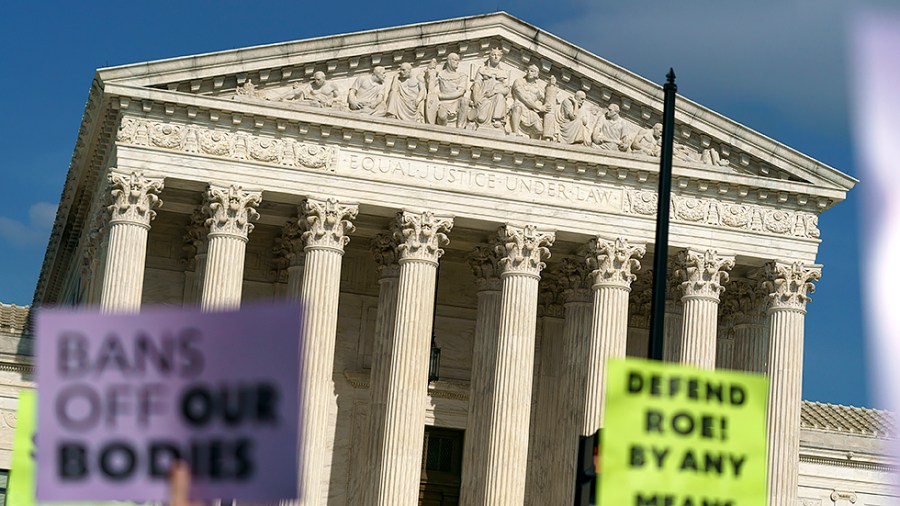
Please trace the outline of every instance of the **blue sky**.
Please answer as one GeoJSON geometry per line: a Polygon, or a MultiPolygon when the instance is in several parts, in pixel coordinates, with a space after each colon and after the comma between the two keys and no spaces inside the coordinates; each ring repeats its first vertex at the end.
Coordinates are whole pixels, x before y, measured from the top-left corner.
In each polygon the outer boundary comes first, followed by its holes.
{"type": "MultiPolygon", "coordinates": [[[[857,178],[851,137],[848,81],[848,23],[855,10],[878,1],[799,0],[739,2],[643,0],[603,3],[592,0],[455,2],[333,2],[304,0],[293,2],[244,1],[140,2],[11,2],[5,5],[0,30],[3,50],[0,65],[8,87],[1,97],[0,150],[3,154],[0,190],[0,302],[23,304],[30,302],[95,68],[503,10],[647,78],[661,83],[670,65],[676,69],[680,93],[689,98],[857,178]]],[[[819,221],[823,242],[818,261],[826,266],[807,315],[804,375],[804,399],[870,406],[860,292],[858,210],[863,180],[844,202],[824,214],[819,221]]]]}

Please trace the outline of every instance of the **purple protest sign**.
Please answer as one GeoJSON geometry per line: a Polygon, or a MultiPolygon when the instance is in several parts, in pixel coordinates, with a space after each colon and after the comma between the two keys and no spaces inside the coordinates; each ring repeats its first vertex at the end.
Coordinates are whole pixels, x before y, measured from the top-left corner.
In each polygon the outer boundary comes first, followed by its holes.
{"type": "Polygon", "coordinates": [[[168,499],[168,469],[174,458],[189,461],[193,476],[191,495],[194,499],[232,498],[264,502],[297,497],[299,342],[302,314],[296,302],[245,306],[241,311],[213,313],[176,309],[148,309],[137,315],[102,315],[94,311],[40,309],[36,322],[38,402],[38,450],[37,497],[39,501],[93,501],[110,500],[159,501],[168,499]]]}

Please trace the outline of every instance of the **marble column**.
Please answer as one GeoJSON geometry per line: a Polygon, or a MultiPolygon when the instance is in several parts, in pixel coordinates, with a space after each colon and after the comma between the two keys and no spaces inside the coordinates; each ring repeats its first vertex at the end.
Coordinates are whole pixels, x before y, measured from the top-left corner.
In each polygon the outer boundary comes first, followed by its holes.
{"type": "Polygon", "coordinates": [[[719,256],[715,250],[698,251],[693,250],[679,252],[676,274],[681,280],[683,315],[680,357],[681,363],[707,369],[715,369],[719,295],[725,288],[721,285],[729,280],[727,272],[735,265],[733,257],[719,256]]]}
{"type": "Polygon", "coordinates": [[[261,203],[261,191],[245,191],[242,187],[235,185],[224,187],[210,185],[207,191],[203,210],[210,216],[206,221],[209,231],[207,238],[207,257],[200,303],[202,309],[207,311],[214,310],[234,309],[240,307],[245,255],[248,236],[255,226],[250,222],[258,219],[259,215],[255,208],[261,203]]]}
{"type": "Polygon", "coordinates": [[[490,409],[493,401],[494,381],[493,373],[496,364],[497,342],[501,296],[500,265],[494,246],[479,245],[467,259],[476,279],[477,301],[476,324],[474,337],[468,413],[464,444],[460,505],[482,504],[483,500],[485,467],[490,424],[490,409]]]}
{"type": "Polygon", "coordinates": [[[424,432],[425,406],[427,398],[428,372],[438,260],[443,253],[441,247],[449,242],[446,235],[452,227],[452,218],[436,217],[432,212],[415,213],[403,211],[398,216],[394,234],[398,244],[400,272],[392,347],[390,352],[392,359],[385,402],[384,433],[381,453],[373,457],[381,460],[373,506],[415,506],[418,502],[424,432]]]}
{"type": "Polygon", "coordinates": [[[383,461],[379,457],[382,453],[385,426],[386,404],[392,363],[393,335],[395,320],[400,268],[398,262],[397,243],[392,233],[381,233],[372,238],[370,246],[379,275],[379,294],[370,375],[367,456],[367,466],[366,470],[368,481],[366,485],[364,504],[374,504],[375,499],[371,494],[377,489],[383,461]]]}
{"type": "Polygon", "coordinates": [[[534,360],[534,349],[538,285],[544,264],[541,259],[550,255],[547,246],[553,244],[554,233],[538,231],[532,224],[522,227],[507,225],[499,229],[500,243],[496,248],[500,257],[502,288],[500,316],[497,344],[497,363],[494,373],[494,395],[492,401],[483,504],[493,506],[522,505],[524,500],[534,360]]]}
{"type": "Polygon", "coordinates": [[[302,284],[305,260],[304,245],[302,238],[303,232],[296,218],[289,218],[283,226],[280,238],[276,239],[273,254],[276,273],[276,281],[285,285],[284,292],[280,295],[291,300],[299,301],[302,294],[302,284]]]}
{"type": "Polygon", "coordinates": [[[759,282],[744,278],[735,278],[730,281],[728,289],[724,294],[724,302],[733,316],[733,325],[734,347],[731,367],[735,370],[760,373],[765,373],[768,353],[768,329],[766,325],[766,298],[759,286],[759,282]]]}
{"type": "Polygon", "coordinates": [[[590,341],[587,357],[587,374],[583,396],[585,404],[582,435],[591,435],[603,426],[607,361],[612,358],[624,358],[626,354],[629,299],[632,281],[637,277],[631,272],[640,269],[639,259],[647,252],[644,245],[631,245],[623,238],[610,240],[599,237],[590,242],[588,261],[592,268],[593,308],[590,341]]]}
{"type": "Polygon", "coordinates": [[[715,369],[733,369],[734,335],[734,331],[733,324],[734,320],[733,315],[729,313],[724,313],[719,318],[719,323],[716,341],[716,346],[715,369]]]}
{"type": "Polygon", "coordinates": [[[114,202],[108,208],[110,212],[107,254],[100,301],[101,312],[139,312],[141,303],[148,234],[151,222],[156,216],[155,210],[161,203],[157,194],[163,189],[163,181],[159,179],[146,178],[141,171],[128,174],[111,172],[108,177],[114,202]]]}
{"type": "Polygon", "coordinates": [[[80,304],[94,306],[98,305],[102,294],[104,257],[105,244],[108,238],[107,228],[111,214],[105,205],[101,205],[94,211],[82,259],[82,279],[88,281],[81,287],[84,291],[80,304]]]}
{"type": "Polygon", "coordinates": [[[548,429],[563,433],[557,444],[560,448],[558,458],[560,462],[555,474],[549,477],[553,484],[547,504],[572,504],[574,500],[574,485],[577,471],[576,464],[579,436],[584,434],[584,418],[586,410],[585,391],[588,381],[588,360],[591,343],[591,327],[593,312],[592,278],[588,263],[582,259],[563,259],[556,273],[563,290],[562,295],[564,311],[563,342],[565,360],[564,364],[562,388],[556,392],[557,403],[557,426],[548,429]]]}
{"type": "Polygon", "coordinates": [[[768,293],[769,348],[768,367],[770,381],[767,414],[768,444],[768,486],[770,506],[793,506],[797,503],[803,352],[805,305],[810,299],[807,294],[815,291],[812,281],[820,278],[822,268],[801,263],[772,262],[763,267],[763,286],[768,293]]]}
{"type": "Polygon", "coordinates": [[[326,478],[322,473],[328,462],[327,447],[328,410],[334,392],[333,383],[334,353],[337,327],[342,259],[345,245],[350,241],[348,234],[355,230],[350,220],[356,217],[358,211],[356,204],[347,204],[331,198],[325,200],[307,199],[300,206],[298,224],[302,232],[300,240],[305,256],[299,299],[305,306],[303,337],[301,336],[300,378],[302,428],[301,432],[300,451],[302,505],[313,506],[321,504],[326,478]]]}
{"type": "Polygon", "coordinates": [[[670,257],[667,261],[667,294],[664,309],[664,341],[663,360],[667,362],[679,362],[681,358],[682,341],[683,307],[680,285],[675,259],[670,257]]]}

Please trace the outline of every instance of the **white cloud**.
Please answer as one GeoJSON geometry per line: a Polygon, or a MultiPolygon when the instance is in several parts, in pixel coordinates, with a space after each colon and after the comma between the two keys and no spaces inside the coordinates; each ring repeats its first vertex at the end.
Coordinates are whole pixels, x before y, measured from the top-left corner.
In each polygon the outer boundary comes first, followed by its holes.
{"type": "Polygon", "coordinates": [[[39,245],[46,240],[55,218],[57,205],[45,202],[37,202],[30,207],[28,212],[29,218],[29,224],[0,215],[0,238],[13,246],[21,248],[39,245]]]}

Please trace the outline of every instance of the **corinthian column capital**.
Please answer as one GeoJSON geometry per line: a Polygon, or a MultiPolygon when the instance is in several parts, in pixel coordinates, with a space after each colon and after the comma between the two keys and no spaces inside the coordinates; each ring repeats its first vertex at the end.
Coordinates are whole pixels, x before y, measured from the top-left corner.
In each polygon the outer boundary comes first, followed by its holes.
{"type": "Polygon", "coordinates": [[[401,262],[411,260],[429,261],[436,264],[445,251],[440,247],[450,244],[446,234],[452,229],[453,223],[452,218],[435,216],[432,212],[428,211],[417,213],[402,210],[397,216],[397,220],[394,225],[394,237],[397,241],[401,262]]]}
{"type": "Polygon", "coordinates": [[[299,209],[301,217],[299,223],[303,229],[302,239],[306,249],[317,248],[324,248],[336,250],[343,252],[344,246],[351,240],[347,234],[354,232],[355,226],[349,221],[355,219],[358,213],[358,206],[354,204],[342,204],[332,197],[325,200],[307,199],[301,204],[299,209]]]}
{"type": "Polygon", "coordinates": [[[399,276],[399,266],[398,262],[399,258],[398,245],[392,233],[380,233],[371,238],[370,244],[370,250],[374,258],[379,273],[381,277],[395,277],[399,276]]]}
{"type": "Polygon", "coordinates": [[[157,194],[163,189],[163,179],[146,178],[142,172],[136,171],[129,174],[111,172],[108,176],[108,180],[112,188],[110,192],[115,202],[107,208],[111,213],[110,223],[125,222],[137,224],[149,227],[149,223],[155,218],[156,214],[154,208],[160,207],[162,203],[157,194]]]}
{"type": "Polygon", "coordinates": [[[811,300],[808,294],[813,293],[815,288],[812,282],[821,278],[821,266],[815,265],[806,265],[800,261],[791,263],[779,261],[774,261],[766,264],[763,268],[763,276],[762,287],[766,290],[769,300],[769,311],[778,310],[792,310],[805,313],[806,309],[806,303],[811,300]]]}
{"type": "Polygon", "coordinates": [[[261,203],[261,191],[245,191],[241,186],[233,185],[228,187],[211,185],[207,190],[203,210],[209,217],[206,221],[210,236],[219,235],[236,237],[246,241],[249,233],[253,230],[254,226],[250,221],[256,221],[259,217],[256,207],[261,203]]]}
{"type": "Polygon", "coordinates": [[[720,293],[724,290],[723,284],[728,281],[729,277],[727,271],[735,266],[734,257],[728,256],[721,256],[714,250],[699,251],[695,250],[687,250],[679,253],[677,263],[676,273],[681,281],[681,287],[685,297],[710,299],[718,302],[720,293]]]}
{"type": "Polygon", "coordinates": [[[645,255],[647,248],[643,245],[631,245],[625,238],[617,238],[613,241],[598,236],[589,243],[587,260],[589,266],[593,269],[592,273],[594,288],[606,286],[629,289],[636,276],[631,272],[640,270],[640,264],[639,259],[645,255]]]}
{"type": "Polygon", "coordinates": [[[759,282],[745,278],[733,278],[729,283],[728,290],[723,294],[722,299],[723,314],[733,317],[733,325],[764,324],[766,295],[761,288],[759,282]]]}
{"type": "Polygon", "coordinates": [[[542,259],[551,257],[548,247],[552,245],[556,235],[552,232],[539,231],[534,225],[528,225],[521,227],[506,224],[498,229],[500,242],[496,247],[496,251],[499,256],[503,276],[514,274],[522,274],[539,277],[541,271],[545,266],[542,259]]]}
{"type": "Polygon", "coordinates": [[[501,291],[500,271],[501,272],[500,262],[496,252],[495,246],[489,245],[478,245],[467,257],[467,261],[476,278],[476,283],[477,291],[501,291]]]}
{"type": "Polygon", "coordinates": [[[575,302],[590,302],[592,299],[591,286],[592,282],[591,277],[591,271],[588,262],[579,259],[571,258],[564,258],[555,270],[556,277],[561,286],[561,291],[562,299],[564,303],[575,302]]]}

